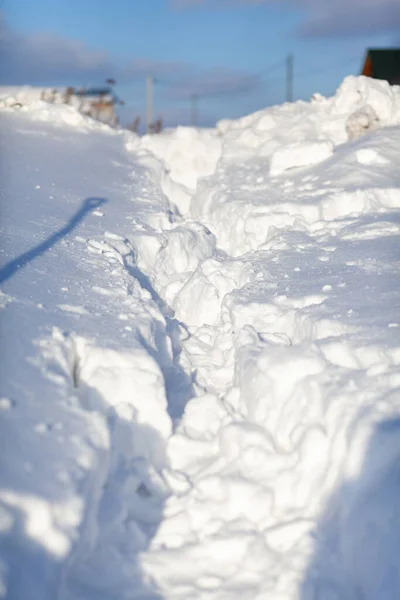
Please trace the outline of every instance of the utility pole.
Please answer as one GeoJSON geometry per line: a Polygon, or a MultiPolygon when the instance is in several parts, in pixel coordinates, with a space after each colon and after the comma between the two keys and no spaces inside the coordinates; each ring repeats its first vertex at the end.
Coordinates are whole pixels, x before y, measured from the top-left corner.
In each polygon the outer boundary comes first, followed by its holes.
{"type": "Polygon", "coordinates": [[[194,93],[191,96],[191,125],[194,127],[198,126],[197,125],[197,105],[198,95],[194,93]]]}
{"type": "Polygon", "coordinates": [[[293,102],[293,90],[294,68],[294,56],[292,53],[288,55],[286,65],[286,98],[287,102],[293,102]]]}
{"type": "Polygon", "coordinates": [[[154,79],[152,75],[148,75],[146,78],[146,110],[147,130],[148,135],[152,132],[153,120],[153,89],[154,79]]]}

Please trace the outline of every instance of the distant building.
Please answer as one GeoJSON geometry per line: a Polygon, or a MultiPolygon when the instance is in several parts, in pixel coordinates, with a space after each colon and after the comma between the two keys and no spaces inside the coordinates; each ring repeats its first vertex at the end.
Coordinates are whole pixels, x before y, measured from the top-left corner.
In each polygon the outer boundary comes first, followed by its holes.
{"type": "Polygon", "coordinates": [[[53,104],[67,104],[74,107],[83,114],[109,125],[114,126],[118,125],[118,119],[116,113],[116,105],[122,105],[125,103],[119,99],[110,86],[104,87],[78,88],[70,86],[66,88],[29,88],[29,95],[32,96],[36,94],[40,94],[40,99],[53,104]]]}
{"type": "Polygon", "coordinates": [[[362,71],[362,75],[369,77],[388,81],[392,85],[400,85],[400,48],[390,48],[388,49],[368,49],[362,71]]]}
{"type": "Polygon", "coordinates": [[[69,103],[76,104],[72,100],[73,97],[80,99],[80,104],[79,108],[81,112],[98,120],[108,124],[115,124],[117,120],[115,109],[116,104],[120,104],[122,103],[116,96],[110,87],[101,87],[97,88],[90,88],[78,90],[69,87],[66,92],[66,102],[69,103]]]}

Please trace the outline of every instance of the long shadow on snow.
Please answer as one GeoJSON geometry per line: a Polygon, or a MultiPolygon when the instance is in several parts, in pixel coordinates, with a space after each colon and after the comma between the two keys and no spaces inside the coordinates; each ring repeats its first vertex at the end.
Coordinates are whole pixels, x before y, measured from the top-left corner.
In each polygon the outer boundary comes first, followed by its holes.
{"type": "MultiPolygon", "coordinates": [[[[315,550],[301,587],[300,600],[323,600],[330,598],[340,600],[393,600],[400,597],[400,417],[378,423],[371,435],[358,476],[341,485],[331,496],[314,532],[315,550]]],[[[352,448],[353,453],[361,450],[352,448]]]]}
{"type": "Polygon", "coordinates": [[[135,256],[129,255],[123,259],[125,267],[131,276],[137,279],[142,288],[148,291],[164,317],[166,322],[166,331],[171,343],[173,362],[173,367],[164,366],[169,362],[163,359],[168,353],[166,346],[165,334],[163,329],[155,332],[156,343],[158,352],[153,349],[145,338],[138,331],[138,335],[143,346],[161,367],[164,376],[168,406],[168,413],[174,422],[179,420],[183,413],[186,403],[195,396],[192,377],[186,374],[184,370],[179,364],[179,360],[182,349],[181,338],[181,328],[186,329],[184,325],[174,317],[174,312],[156,291],[149,277],[141,271],[137,265],[135,256]]]}
{"type": "Polygon", "coordinates": [[[36,258],[42,255],[79,225],[88,213],[104,204],[106,200],[102,198],[87,198],[83,203],[81,207],[71,218],[64,227],[60,229],[44,241],[28,251],[22,254],[8,263],[0,269],[0,284],[13,276],[18,271],[36,258]]]}

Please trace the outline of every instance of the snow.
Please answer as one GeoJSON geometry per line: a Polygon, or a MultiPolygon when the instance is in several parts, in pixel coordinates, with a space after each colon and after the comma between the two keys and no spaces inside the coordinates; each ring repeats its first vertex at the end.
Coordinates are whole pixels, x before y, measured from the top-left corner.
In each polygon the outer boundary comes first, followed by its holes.
{"type": "Polygon", "coordinates": [[[13,90],[2,95],[2,145],[4,188],[2,194],[0,419],[1,461],[0,512],[0,597],[31,600],[166,599],[264,600],[391,599],[400,596],[399,540],[400,306],[399,268],[400,202],[400,89],[379,81],[348,77],[335,96],[269,108],[235,121],[222,121],[215,130],[183,128],[141,138],[123,130],[112,129],[80,114],[74,107],[40,101],[35,90],[13,90]],[[23,108],[12,103],[24,92],[23,108]]]}
{"type": "Polygon", "coordinates": [[[92,118],[107,125],[115,125],[115,117],[113,109],[114,99],[109,93],[101,96],[83,96],[78,93],[69,93],[69,88],[44,88],[28,86],[19,87],[11,86],[0,86],[0,109],[20,110],[24,112],[35,110],[35,119],[48,121],[50,117],[53,122],[86,128],[91,125],[92,118]],[[104,104],[103,108],[98,106],[99,102],[104,104]],[[87,119],[88,115],[91,119],[87,119]]]}
{"type": "Polygon", "coordinates": [[[279,175],[285,171],[293,168],[310,166],[323,161],[330,157],[333,153],[333,144],[326,141],[321,141],[317,142],[296,144],[296,143],[287,145],[283,148],[281,148],[274,152],[271,158],[270,171],[271,176],[279,175]]]}
{"type": "Polygon", "coordinates": [[[221,154],[222,139],[216,131],[189,127],[179,127],[175,129],[164,130],[160,135],[147,135],[142,138],[141,147],[146,148],[162,159],[174,180],[194,191],[199,177],[211,175],[221,154]]]}

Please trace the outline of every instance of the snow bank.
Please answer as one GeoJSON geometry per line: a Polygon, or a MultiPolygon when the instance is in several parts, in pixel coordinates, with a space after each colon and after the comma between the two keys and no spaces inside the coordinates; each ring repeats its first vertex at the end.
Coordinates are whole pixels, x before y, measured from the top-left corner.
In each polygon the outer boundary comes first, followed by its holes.
{"type": "Polygon", "coordinates": [[[154,221],[170,226],[169,206],[154,167],[134,162],[125,150],[126,136],[98,126],[89,132],[52,119],[54,108],[66,113],[69,107],[49,107],[46,122],[36,117],[42,106],[31,105],[31,111],[3,115],[2,146],[8,177],[6,200],[2,209],[3,241],[2,288],[9,291],[2,296],[2,335],[8,344],[1,357],[1,431],[2,455],[0,569],[3,596],[17,598],[87,597],[86,586],[93,584],[95,597],[98,590],[124,594],[131,586],[146,587],[137,560],[131,559],[148,546],[149,537],[161,518],[163,504],[168,491],[163,474],[168,467],[165,445],[172,431],[171,415],[178,414],[190,391],[190,382],[176,362],[180,339],[150,283],[138,266],[135,250],[129,238],[138,235],[154,221]],[[8,201],[18,196],[19,203],[8,201]]]}
{"type": "Polygon", "coordinates": [[[381,125],[397,124],[400,119],[399,100],[400,90],[399,86],[391,87],[386,81],[374,80],[369,78],[349,76],[342,83],[334,97],[326,98],[320,95],[313,96],[310,103],[300,101],[266,109],[236,120],[219,122],[216,127],[224,137],[224,153],[229,157],[229,147],[234,145],[236,150],[244,151],[251,148],[262,156],[269,156],[276,148],[295,141],[328,140],[335,145],[342,143],[347,139],[345,128],[347,120],[352,113],[366,107],[374,112],[381,125]]]}
{"type": "Polygon", "coordinates": [[[223,151],[215,176],[200,181],[191,208],[193,217],[201,220],[216,234],[221,248],[235,256],[269,242],[275,227],[292,227],[296,219],[312,220],[333,219],[357,211],[397,206],[397,192],[380,189],[378,174],[375,179],[374,194],[360,194],[356,183],[363,175],[361,167],[353,173],[354,155],[351,148],[343,145],[347,140],[357,138],[362,132],[400,123],[400,87],[391,88],[386,82],[363,78],[347,77],[333,98],[328,99],[318,96],[309,103],[300,102],[267,109],[235,121],[223,122],[218,126],[223,134],[223,151]],[[335,185],[338,177],[343,177],[343,185],[335,185]],[[312,171],[312,166],[319,163],[321,168],[312,171]],[[340,154],[340,160],[334,157],[335,152],[340,154]],[[236,168],[239,156],[241,168],[236,168]]]}
{"type": "MultiPolygon", "coordinates": [[[[126,137],[126,149],[137,157],[140,151],[141,161],[145,155],[155,156],[162,166],[161,178],[163,190],[180,213],[185,215],[189,213],[191,200],[199,178],[212,174],[221,155],[222,139],[217,130],[200,128],[180,127],[174,129],[166,130],[157,135],[146,135],[141,138],[134,133],[123,130],[119,132],[126,137]]],[[[69,96],[67,105],[65,98],[66,90],[26,86],[22,87],[4,87],[0,88],[0,109],[27,112],[36,120],[72,126],[82,131],[102,128],[106,133],[109,124],[90,117],[91,109],[90,101],[83,97],[69,96]]]]}
{"type": "MultiPolygon", "coordinates": [[[[37,120],[50,121],[81,128],[92,128],[101,123],[107,126],[115,126],[115,119],[112,112],[93,108],[91,98],[67,93],[67,88],[46,88],[27,86],[17,87],[0,86],[0,109],[19,110],[33,114],[37,120]]],[[[101,99],[112,101],[110,97],[105,96],[101,99]]]]}
{"type": "Polygon", "coordinates": [[[40,87],[26,86],[0,86],[0,104],[1,108],[10,107],[18,108],[13,105],[18,104],[28,106],[46,98],[50,98],[50,94],[54,103],[59,104],[63,102],[62,98],[63,90],[52,90],[40,87]]]}
{"type": "Polygon", "coordinates": [[[195,372],[201,395],[187,405],[180,425],[167,447],[172,467],[181,474],[166,505],[164,519],[142,563],[157,581],[166,598],[302,598],[348,597],[349,590],[363,590],[364,598],[394,597],[399,589],[397,555],[398,543],[385,524],[384,509],[392,516],[400,491],[389,475],[399,457],[399,444],[394,440],[400,400],[395,390],[400,374],[395,302],[399,236],[398,213],[399,188],[398,149],[400,95],[383,83],[349,78],[333,99],[273,108],[235,122],[222,124],[224,145],[216,173],[198,182],[191,213],[211,230],[221,252],[203,262],[169,297],[178,318],[188,326],[190,336],[183,341],[182,363],[195,372]],[[346,145],[348,119],[369,101],[383,128],[346,145]],[[386,445],[379,462],[387,492],[381,491],[380,476],[368,459],[376,444],[386,445]],[[369,575],[375,562],[379,563],[380,575],[369,575]],[[190,487],[182,486],[182,478],[189,478],[190,487]]]}

